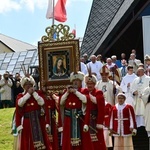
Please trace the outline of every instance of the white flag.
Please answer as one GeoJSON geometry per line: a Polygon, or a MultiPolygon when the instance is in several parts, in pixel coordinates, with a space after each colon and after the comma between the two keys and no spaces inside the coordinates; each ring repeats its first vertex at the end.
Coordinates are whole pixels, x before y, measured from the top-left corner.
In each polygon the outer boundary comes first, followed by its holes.
{"type": "Polygon", "coordinates": [[[53,18],[58,21],[61,22],[65,22],[67,20],[66,9],[65,7],[66,3],[67,0],[54,0],[49,0],[48,5],[47,13],[46,14],[46,18],[49,19],[53,18]],[[55,3],[53,6],[54,1],[55,1],[55,3]],[[54,10],[54,15],[53,13],[54,10]]]}
{"type": "Polygon", "coordinates": [[[54,12],[53,4],[54,0],[49,0],[48,2],[48,6],[46,16],[47,19],[53,18],[53,10],[54,12]]]}

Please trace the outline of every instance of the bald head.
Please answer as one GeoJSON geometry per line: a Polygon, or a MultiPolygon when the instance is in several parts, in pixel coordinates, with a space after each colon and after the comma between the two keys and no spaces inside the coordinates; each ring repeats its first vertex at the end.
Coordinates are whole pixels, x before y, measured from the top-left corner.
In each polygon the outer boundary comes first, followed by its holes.
{"type": "Polygon", "coordinates": [[[94,63],[96,62],[97,58],[95,55],[91,55],[90,58],[91,62],[94,63]]]}
{"type": "Polygon", "coordinates": [[[112,59],[111,58],[107,58],[106,61],[107,64],[110,65],[112,64],[112,59]]]}

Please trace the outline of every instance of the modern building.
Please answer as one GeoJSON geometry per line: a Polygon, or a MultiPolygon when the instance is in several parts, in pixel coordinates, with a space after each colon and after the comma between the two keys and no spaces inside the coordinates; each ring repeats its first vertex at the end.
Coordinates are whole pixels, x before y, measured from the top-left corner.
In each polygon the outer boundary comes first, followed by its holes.
{"type": "Polygon", "coordinates": [[[18,52],[25,51],[33,49],[37,49],[37,47],[28,43],[21,41],[5,35],[0,33],[0,53],[5,53],[14,52],[18,52]]]}
{"type": "Polygon", "coordinates": [[[19,73],[22,75],[23,75],[23,69],[21,66],[23,65],[26,69],[27,70],[30,65],[30,67],[34,66],[38,66],[38,54],[37,47],[35,46],[21,41],[5,35],[1,34],[0,35],[0,74],[2,74],[6,71],[8,71],[12,74],[19,73]]]}
{"type": "Polygon", "coordinates": [[[114,54],[118,56],[119,59],[121,52],[127,53],[126,54],[128,59],[132,49],[136,49],[139,59],[143,60],[144,55],[146,54],[150,54],[150,43],[148,39],[148,37],[150,34],[150,28],[149,30],[150,22],[149,24],[150,16],[149,18],[150,12],[150,0],[93,0],[92,6],[87,25],[83,39],[83,41],[81,47],[81,54],[87,53],[90,57],[91,54],[102,54],[103,57],[109,57],[114,54]]]}

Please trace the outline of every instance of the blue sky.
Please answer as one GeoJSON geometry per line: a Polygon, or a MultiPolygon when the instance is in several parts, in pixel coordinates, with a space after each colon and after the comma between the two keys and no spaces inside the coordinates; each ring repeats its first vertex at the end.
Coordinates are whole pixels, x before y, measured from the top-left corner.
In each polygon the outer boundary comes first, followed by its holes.
{"type": "MultiPolygon", "coordinates": [[[[46,14],[48,2],[48,0],[1,0],[0,5],[0,33],[31,44],[37,45],[37,43],[44,34],[45,36],[45,28],[52,25],[52,20],[50,19],[46,19],[46,14]]],[[[74,25],[76,25],[76,33],[77,37],[83,37],[87,23],[92,3],[92,0],[67,0],[66,11],[67,9],[67,21],[63,24],[69,25],[72,31],[73,28],[74,30],[74,25]]],[[[55,22],[55,24],[59,24],[59,22],[55,22]]]]}

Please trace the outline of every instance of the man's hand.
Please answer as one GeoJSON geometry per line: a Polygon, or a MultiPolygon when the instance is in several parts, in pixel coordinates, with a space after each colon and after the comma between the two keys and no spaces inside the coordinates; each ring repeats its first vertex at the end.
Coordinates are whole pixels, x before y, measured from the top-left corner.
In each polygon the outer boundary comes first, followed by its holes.
{"type": "Polygon", "coordinates": [[[136,91],[132,93],[134,94],[132,95],[138,95],[138,91],[136,91]]]}
{"type": "Polygon", "coordinates": [[[71,86],[67,87],[67,92],[70,93],[75,93],[76,91],[76,89],[71,86]]]}
{"type": "Polygon", "coordinates": [[[50,125],[48,124],[47,123],[45,129],[46,127],[46,131],[49,135],[50,131],[50,125]]]}
{"type": "Polygon", "coordinates": [[[130,131],[133,132],[133,128],[130,128],[130,131]]]}
{"type": "Polygon", "coordinates": [[[5,84],[8,84],[8,80],[5,80],[5,84]]]}
{"type": "Polygon", "coordinates": [[[52,94],[52,98],[56,101],[54,102],[58,102],[59,98],[60,97],[55,94],[52,94]]]}
{"type": "Polygon", "coordinates": [[[28,90],[28,92],[31,96],[35,90],[34,87],[30,87],[28,90]]]}
{"type": "Polygon", "coordinates": [[[83,128],[84,133],[85,132],[88,132],[89,128],[88,125],[85,124],[83,128]]]}
{"type": "Polygon", "coordinates": [[[128,82],[127,87],[130,87],[130,83],[129,84],[128,82]]]}
{"type": "Polygon", "coordinates": [[[52,94],[52,98],[56,101],[55,102],[57,109],[59,108],[59,96],[58,96],[54,94],[52,94]]]}

